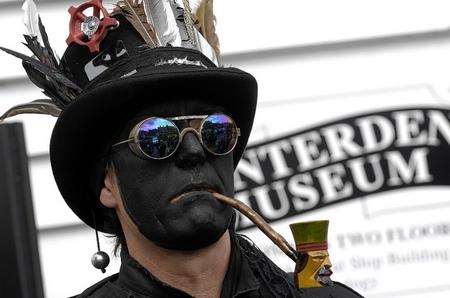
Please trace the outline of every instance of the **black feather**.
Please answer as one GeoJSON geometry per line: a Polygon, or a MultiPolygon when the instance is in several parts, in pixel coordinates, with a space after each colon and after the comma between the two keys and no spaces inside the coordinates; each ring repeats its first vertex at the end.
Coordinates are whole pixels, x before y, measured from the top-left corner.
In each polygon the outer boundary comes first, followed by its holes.
{"type": "Polygon", "coordinates": [[[34,84],[38,87],[42,89],[44,89],[48,87],[48,80],[47,80],[45,75],[31,67],[29,63],[24,61],[22,64],[28,76],[32,82],[34,84]]]}
{"type": "Polygon", "coordinates": [[[42,89],[44,94],[51,98],[58,107],[63,108],[75,99],[75,94],[73,94],[67,89],[58,88],[59,83],[54,83],[51,81],[44,75],[31,66],[28,62],[23,62],[23,66],[28,76],[33,83],[38,87],[42,89]]]}
{"type": "Polygon", "coordinates": [[[1,50],[20,59],[29,63],[29,66],[35,69],[40,72],[44,75],[54,80],[58,83],[62,84],[68,88],[75,90],[73,91],[81,92],[81,88],[79,87],[56,69],[53,69],[47,65],[40,61],[33,58],[12,50],[2,47],[0,47],[0,51],[1,50]]]}
{"type": "Polygon", "coordinates": [[[43,49],[38,40],[36,36],[24,35],[24,38],[26,42],[24,45],[27,46],[34,55],[36,58],[45,63],[46,62],[42,61],[42,58],[44,55],[43,49]]]}
{"type": "Polygon", "coordinates": [[[53,66],[57,67],[58,66],[58,62],[52,49],[49,42],[48,36],[46,32],[46,30],[41,20],[40,15],[38,19],[38,24],[41,35],[44,45],[44,52],[53,65],[53,66]]]}
{"type": "Polygon", "coordinates": [[[35,36],[24,35],[24,36],[26,43],[22,43],[26,46],[27,46],[36,58],[43,63],[52,68],[57,68],[53,63],[52,59],[51,58],[47,53],[46,49],[42,47],[38,40],[35,36]]]}
{"type": "Polygon", "coordinates": [[[13,116],[26,113],[48,114],[57,117],[64,108],[68,106],[79,94],[83,90],[70,79],[72,74],[59,64],[58,59],[50,45],[47,33],[40,17],[38,17],[38,25],[43,44],[40,43],[38,37],[30,35],[24,35],[25,41],[24,45],[33,53],[33,57],[2,47],[0,49],[1,50],[22,60],[22,64],[30,80],[38,87],[42,89],[44,94],[48,96],[50,99],[37,100],[26,104],[21,104],[14,107],[7,111],[4,115],[0,115],[0,121],[13,116]]]}
{"type": "Polygon", "coordinates": [[[26,71],[28,76],[33,83],[40,88],[44,90],[44,94],[53,99],[58,106],[63,107],[68,104],[72,102],[76,97],[78,93],[71,90],[63,85],[53,81],[32,67],[30,66],[28,62],[23,62],[23,66],[26,71]]]}
{"type": "Polygon", "coordinates": [[[17,105],[11,108],[2,115],[0,115],[0,122],[10,117],[22,114],[40,114],[51,115],[57,117],[61,114],[61,109],[54,104],[51,100],[45,99],[39,99],[41,100],[36,100],[28,103],[22,104],[17,105]]]}

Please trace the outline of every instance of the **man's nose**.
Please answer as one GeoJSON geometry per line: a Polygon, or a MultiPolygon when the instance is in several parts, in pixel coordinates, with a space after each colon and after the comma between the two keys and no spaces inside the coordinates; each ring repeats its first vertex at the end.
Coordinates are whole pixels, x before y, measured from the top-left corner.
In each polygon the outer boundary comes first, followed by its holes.
{"type": "Polygon", "coordinates": [[[187,132],[184,136],[178,148],[175,161],[177,166],[184,169],[191,168],[201,165],[205,162],[206,157],[203,146],[201,145],[200,141],[196,135],[192,132],[187,132]]]}

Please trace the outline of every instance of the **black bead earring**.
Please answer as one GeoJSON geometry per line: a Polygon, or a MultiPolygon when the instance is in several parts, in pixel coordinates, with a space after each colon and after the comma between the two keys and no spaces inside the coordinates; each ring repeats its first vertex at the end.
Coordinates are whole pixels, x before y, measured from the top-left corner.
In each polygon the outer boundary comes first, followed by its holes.
{"type": "Polygon", "coordinates": [[[100,246],[99,237],[96,223],[95,219],[95,215],[93,211],[93,213],[94,224],[96,237],[97,247],[98,251],[92,256],[91,261],[92,265],[96,268],[101,270],[103,274],[104,273],[106,272],[105,268],[109,265],[110,261],[110,259],[107,253],[103,251],[101,251],[100,246]]]}

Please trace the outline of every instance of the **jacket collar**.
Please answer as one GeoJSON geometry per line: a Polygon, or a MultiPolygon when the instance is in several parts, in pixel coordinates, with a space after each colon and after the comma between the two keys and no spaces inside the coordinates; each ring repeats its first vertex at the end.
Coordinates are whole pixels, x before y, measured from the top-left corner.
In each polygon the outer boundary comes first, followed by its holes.
{"type": "MultiPolygon", "coordinates": [[[[125,288],[135,293],[145,296],[158,297],[193,297],[188,294],[165,283],[156,278],[153,274],[143,267],[126,252],[123,250],[121,256],[122,262],[117,283],[120,287],[125,288]]],[[[221,297],[237,297],[241,294],[253,291],[258,290],[260,284],[250,268],[247,258],[242,253],[241,248],[237,242],[234,233],[231,231],[231,253],[229,265],[223,283],[221,297]]]]}

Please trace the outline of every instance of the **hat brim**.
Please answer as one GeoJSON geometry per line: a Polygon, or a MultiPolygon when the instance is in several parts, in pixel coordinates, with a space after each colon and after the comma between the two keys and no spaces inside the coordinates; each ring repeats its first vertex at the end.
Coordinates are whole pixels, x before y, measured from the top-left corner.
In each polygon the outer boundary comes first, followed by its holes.
{"type": "Polygon", "coordinates": [[[90,186],[90,179],[93,167],[97,160],[120,128],[123,118],[144,108],[148,108],[151,104],[164,100],[189,97],[224,107],[235,120],[241,131],[241,136],[233,154],[235,167],[239,161],[245,149],[252,126],[257,103],[257,83],[253,76],[236,68],[215,68],[209,69],[198,68],[135,74],[137,75],[111,80],[98,85],[79,96],[76,100],[63,111],[57,121],[52,134],[50,146],[50,156],[52,168],[56,183],[63,197],[68,205],[81,220],[90,226],[106,233],[115,233],[114,227],[107,215],[105,208],[100,204],[99,199],[90,186]]]}

